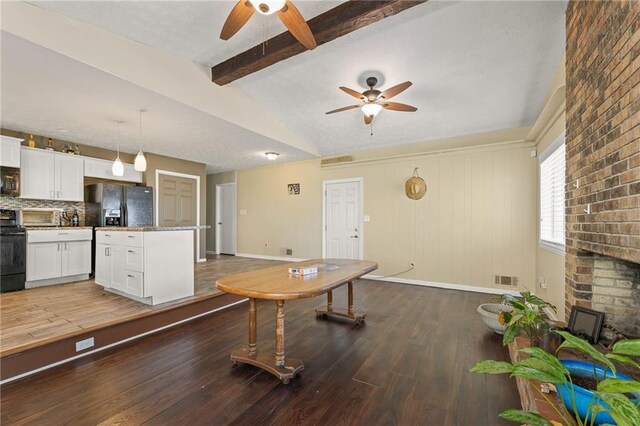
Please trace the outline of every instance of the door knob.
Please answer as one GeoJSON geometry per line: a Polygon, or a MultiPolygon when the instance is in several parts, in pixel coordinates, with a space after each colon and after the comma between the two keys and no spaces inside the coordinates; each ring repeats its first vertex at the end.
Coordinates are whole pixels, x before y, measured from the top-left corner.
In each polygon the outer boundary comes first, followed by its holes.
{"type": "Polygon", "coordinates": [[[222,222],[218,222],[218,225],[222,225],[222,222]]]}
{"type": "Polygon", "coordinates": [[[350,238],[354,238],[357,239],[358,237],[357,233],[356,235],[352,236],[350,236],[350,238]]]}

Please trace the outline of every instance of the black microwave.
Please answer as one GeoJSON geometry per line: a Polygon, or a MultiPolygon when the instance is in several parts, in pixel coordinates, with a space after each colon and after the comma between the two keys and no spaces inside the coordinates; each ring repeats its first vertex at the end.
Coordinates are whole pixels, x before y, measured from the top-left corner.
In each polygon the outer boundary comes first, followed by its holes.
{"type": "Polygon", "coordinates": [[[19,181],[20,177],[20,173],[19,169],[15,168],[4,167],[0,167],[0,194],[5,195],[12,196],[16,197],[20,195],[20,186],[19,181]]]}

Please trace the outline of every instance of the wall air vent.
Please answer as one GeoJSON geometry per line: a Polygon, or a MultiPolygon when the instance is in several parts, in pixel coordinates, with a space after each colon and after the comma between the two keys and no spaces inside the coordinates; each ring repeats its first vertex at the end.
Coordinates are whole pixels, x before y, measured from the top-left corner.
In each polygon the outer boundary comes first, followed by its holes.
{"type": "Polygon", "coordinates": [[[344,163],[353,161],[353,157],[351,156],[341,156],[337,157],[327,158],[321,160],[321,166],[330,165],[341,163],[344,163]]]}
{"type": "Polygon", "coordinates": [[[517,286],[518,282],[518,278],[513,276],[506,276],[496,275],[494,276],[495,280],[495,284],[498,285],[513,286],[517,286]]]}

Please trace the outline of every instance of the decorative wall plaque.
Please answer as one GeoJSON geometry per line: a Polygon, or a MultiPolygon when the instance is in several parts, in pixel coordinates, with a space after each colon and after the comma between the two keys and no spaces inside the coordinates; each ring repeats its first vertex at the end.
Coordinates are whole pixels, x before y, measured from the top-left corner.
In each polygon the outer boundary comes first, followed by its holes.
{"type": "Polygon", "coordinates": [[[300,193],[300,184],[298,183],[291,183],[293,184],[288,184],[288,194],[291,195],[299,195],[300,193]]]}

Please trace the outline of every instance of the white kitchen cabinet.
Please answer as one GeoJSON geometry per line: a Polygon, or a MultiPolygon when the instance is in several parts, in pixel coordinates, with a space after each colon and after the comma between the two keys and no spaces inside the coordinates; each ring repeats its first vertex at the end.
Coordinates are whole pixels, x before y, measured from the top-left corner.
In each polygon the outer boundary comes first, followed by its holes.
{"type": "Polygon", "coordinates": [[[52,153],[43,150],[25,147],[22,147],[21,154],[21,182],[20,195],[22,198],[45,199],[55,199],[55,161],[52,153]]]}
{"type": "Polygon", "coordinates": [[[69,276],[90,273],[91,269],[91,241],[84,240],[86,241],[72,241],[61,243],[61,260],[62,264],[61,269],[61,276],[69,276]]]}
{"type": "Polygon", "coordinates": [[[54,154],[55,164],[55,181],[56,199],[74,201],[84,201],[84,159],[66,154],[54,154]]]}
{"type": "Polygon", "coordinates": [[[61,153],[57,153],[45,150],[26,147],[22,147],[21,152],[21,198],[52,200],[79,201],[84,201],[83,183],[84,179],[84,158],[61,153]]]}
{"type": "Polygon", "coordinates": [[[33,281],[44,280],[54,278],[59,278],[61,275],[61,247],[59,242],[43,242],[41,243],[32,243],[27,245],[27,281],[33,281]]]}
{"type": "Polygon", "coordinates": [[[99,228],[96,232],[97,249],[96,258],[96,283],[104,286],[106,290],[148,304],[154,305],[194,295],[193,230],[185,230],[150,232],[130,232],[122,229],[114,231],[99,228]]]}
{"type": "Polygon", "coordinates": [[[20,159],[21,143],[23,139],[16,138],[5,136],[0,136],[0,166],[5,167],[20,168],[20,159]]]}
{"type": "Polygon", "coordinates": [[[91,271],[91,251],[92,229],[73,229],[61,228],[54,230],[27,230],[27,266],[26,287],[29,288],[80,280],[87,279],[91,271]]]}
{"type": "Polygon", "coordinates": [[[112,170],[113,161],[93,158],[85,158],[84,167],[84,176],[98,178],[121,181],[129,182],[142,183],[143,179],[142,172],[135,171],[134,164],[124,163],[124,174],[120,177],[113,175],[112,170]]]}

